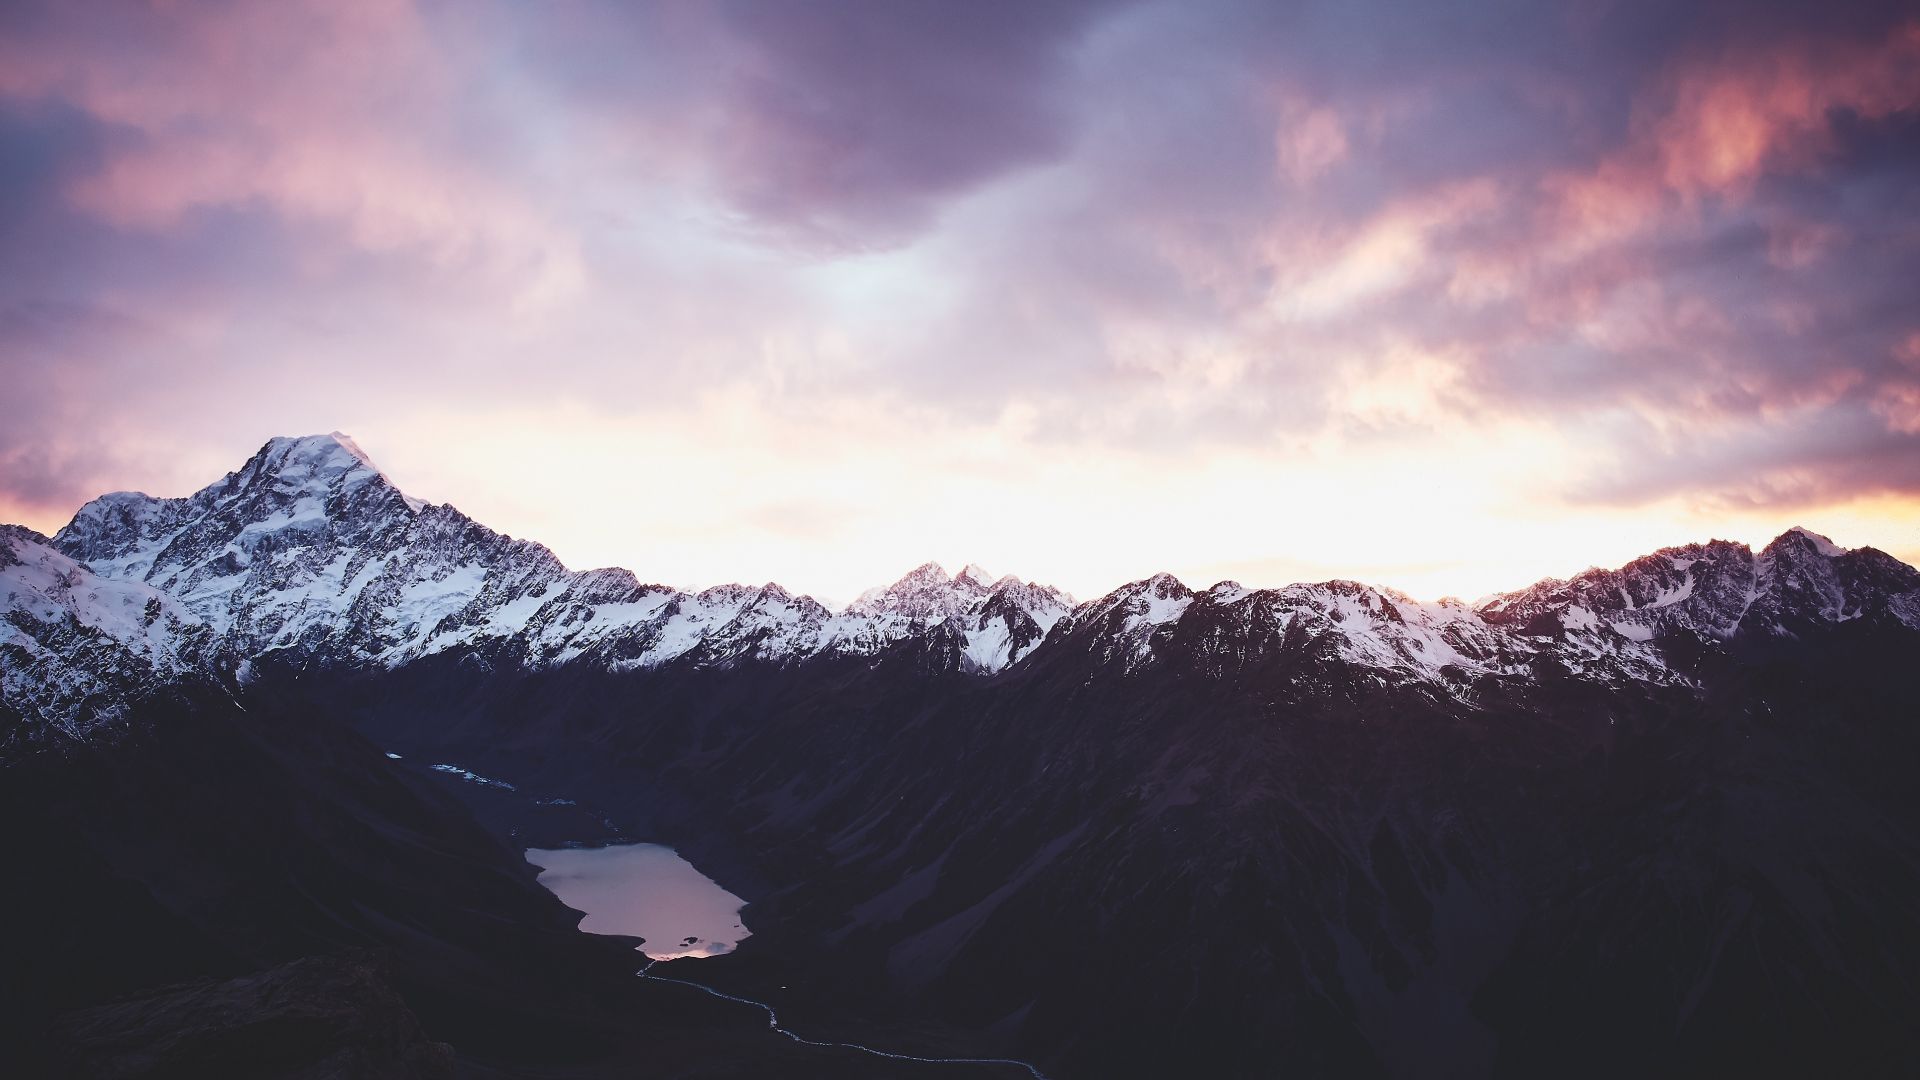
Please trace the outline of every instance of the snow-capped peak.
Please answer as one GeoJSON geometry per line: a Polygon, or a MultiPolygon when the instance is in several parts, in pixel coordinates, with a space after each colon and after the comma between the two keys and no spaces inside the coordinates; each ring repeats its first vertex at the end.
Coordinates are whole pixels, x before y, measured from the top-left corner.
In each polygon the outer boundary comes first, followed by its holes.
{"type": "Polygon", "coordinates": [[[1205,591],[1209,599],[1218,604],[1229,604],[1247,596],[1251,591],[1237,581],[1229,580],[1222,580],[1205,591]]]}
{"type": "MultiPolygon", "coordinates": [[[[328,434],[293,437],[280,436],[269,440],[242,471],[270,472],[281,485],[355,486],[376,478],[383,486],[399,489],[349,435],[334,430],[328,434]]],[[[417,511],[425,507],[425,502],[402,494],[402,498],[410,509],[417,511]]]]}
{"type": "Polygon", "coordinates": [[[328,434],[297,437],[280,436],[269,439],[252,461],[271,466],[277,473],[284,474],[293,469],[310,469],[316,471],[347,471],[362,469],[378,474],[380,470],[350,437],[336,431],[328,434]]]}
{"type": "Polygon", "coordinates": [[[1779,547],[1791,538],[1799,541],[1810,547],[1818,554],[1827,558],[1834,558],[1847,554],[1847,549],[1843,549],[1828,537],[1801,526],[1793,526],[1768,545],[1766,550],[1771,551],[1779,547]]]}
{"type": "Polygon", "coordinates": [[[379,472],[378,468],[371,459],[350,436],[336,430],[326,434],[300,437],[277,437],[269,442],[269,446],[283,446],[291,456],[314,458],[333,458],[343,453],[352,458],[361,466],[379,472]]]}
{"type": "Polygon", "coordinates": [[[1128,584],[1091,603],[1091,608],[1096,617],[1117,611],[1124,611],[1128,626],[1155,625],[1176,619],[1192,601],[1194,594],[1177,577],[1163,572],[1128,584]]]}
{"type": "Polygon", "coordinates": [[[986,589],[992,589],[999,580],[977,563],[968,563],[956,576],[955,580],[966,579],[986,589]]]}
{"type": "Polygon", "coordinates": [[[929,562],[916,568],[890,586],[863,593],[847,610],[847,614],[863,616],[893,615],[934,622],[964,613],[989,592],[992,586],[990,580],[983,580],[985,572],[971,566],[959,575],[950,577],[939,563],[929,562]]]}

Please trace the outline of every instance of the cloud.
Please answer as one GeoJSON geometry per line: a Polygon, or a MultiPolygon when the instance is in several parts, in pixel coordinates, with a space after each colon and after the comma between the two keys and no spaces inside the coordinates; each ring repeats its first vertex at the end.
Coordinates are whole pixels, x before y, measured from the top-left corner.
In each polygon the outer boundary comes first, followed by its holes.
{"type": "Polygon", "coordinates": [[[714,150],[725,189],[736,206],[768,226],[855,245],[894,242],[924,225],[942,201],[1016,169],[1055,159],[1070,141],[1069,119],[1059,101],[1059,89],[1071,69],[1069,49],[1103,5],[1085,2],[967,5],[895,0],[849,0],[802,6],[776,2],[728,5],[726,19],[745,55],[728,80],[714,150]]]}
{"type": "Polygon", "coordinates": [[[327,224],[338,239],[370,253],[404,253],[436,267],[458,267],[514,277],[521,302],[539,303],[578,288],[582,272],[573,238],[494,176],[503,158],[465,159],[447,129],[460,119],[461,61],[411,4],[395,0],[279,4],[143,5],[81,10],[63,4],[41,9],[29,32],[0,40],[0,96],[20,100],[57,100],[120,133],[92,170],[69,177],[64,193],[70,205],[120,229],[175,230],[197,211],[263,205],[286,218],[327,224]]]}
{"type": "Polygon", "coordinates": [[[629,168],[667,173],[699,185],[733,223],[759,241],[826,256],[899,247],[926,233],[946,205],[997,180],[1062,159],[1074,141],[1077,117],[1070,105],[1079,42],[1128,0],[1050,0],[960,5],[914,0],[841,0],[799,5],[772,0],[733,0],[712,5],[567,4],[532,22],[508,7],[496,31],[529,39],[516,55],[528,79],[567,111],[592,118],[593,137],[622,147],[629,168]]]}
{"type": "MultiPolygon", "coordinates": [[[[0,500],[44,513],[107,486],[187,484],[276,432],[343,429],[408,450],[423,408],[512,419],[526,446],[560,441],[556,425],[592,422],[603,447],[642,430],[655,457],[726,441],[741,485],[767,484],[706,522],[792,521],[790,490],[812,491],[796,443],[834,446],[821,468],[895,454],[900,474],[965,468],[1047,506],[1035,460],[1151,462],[1164,500],[1231,459],[1252,476],[1346,475],[1313,492],[1388,491],[1415,467],[1481,476],[1477,498],[1617,515],[1669,504],[1755,508],[1920,496],[1911,461],[1920,411],[1911,282],[1920,276],[1920,24],[1894,3],[1513,4],[1003,3],[440,4],[353,0],[279,5],[7,5],[0,21],[0,461],[0,500]]],[[[832,506],[859,505],[867,492],[835,489],[832,506]]]]}

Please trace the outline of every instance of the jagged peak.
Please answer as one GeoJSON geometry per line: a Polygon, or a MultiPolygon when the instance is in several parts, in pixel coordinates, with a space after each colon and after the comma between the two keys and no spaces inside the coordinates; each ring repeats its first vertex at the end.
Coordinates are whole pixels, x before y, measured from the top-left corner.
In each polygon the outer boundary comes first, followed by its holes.
{"type": "Polygon", "coordinates": [[[269,439],[252,455],[239,472],[242,476],[265,475],[283,475],[305,471],[320,475],[361,472],[382,475],[371,460],[351,439],[337,433],[323,435],[276,436],[269,439]]]}
{"type": "Polygon", "coordinates": [[[1181,599],[1191,597],[1194,592],[1174,575],[1163,570],[1131,584],[1125,588],[1138,592],[1145,592],[1159,598],[1168,599],[1181,599]]]}
{"type": "MultiPolygon", "coordinates": [[[[899,614],[917,618],[944,617],[958,613],[956,605],[961,607],[989,591],[989,586],[965,570],[959,576],[950,576],[941,564],[930,561],[920,565],[889,586],[867,590],[846,608],[847,613],[857,615],[899,614]]],[[[968,570],[985,573],[970,565],[968,570]]]]}
{"type": "Polygon", "coordinates": [[[1087,611],[1106,612],[1121,608],[1135,601],[1143,603],[1156,612],[1169,603],[1183,605],[1196,595],[1171,573],[1162,572],[1130,582],[1082,606],[1087,611]]]}
{"type": "Polygon", "coordinates": [[[1007,575],[998,580],[989,592],[990,596],[1046,596],[1063,603],[1071,603],[1068,595],[1057,587],[1036,582],[1029,582],[1012,575],[1007,575]]]}
{"type": "Polygon", "coordinates": [[[87,503],[82,509],[83,511],[96,509],[103,510],[108,508],[141,506],[156,501],[155,497],[139,491],[115,491],[98,496],[87,503]]]}
{"type": "MultiPolygon", "coordinates": [[[[267,440],[236,476],[270,476],[301,482],[333,483],[336,478],[371,477],[397,492],[398,488],[349,435],[337,431],[324,434],[297,436],[277,436],[267,440]]],[[[400,493],[409,508],[417,512],[428,506],[425,501],[400,493]]]]}
{"type": "Polygon", "coordinates": [[[53,541],[43,534],[27,526],[15,524],[0,524],[0,539],[12,543],[30,543],[45,547],[52,547],[53,541]]]}
{"type": "Polygon", "coordinates": [[[273,452],[287,456],[310,459],[330,457],[340,453],[346,454],[363,466],[376,472],[380,471],[371,459],[350,436],[336,430],[329,433],[303,436],[275,436],[262,447],[262,452],[273,452]]]}
{"type": "Polygon", "coordinates": [[[1762,554],[1772,554],[1790,547],[1810,548],[1816,553],[1824,557],[1831,558],[1847,554],[1849,549],[1842,548],[1828,537],[1804,527],[1796,525],[1788,529],[1773,540],[1763,549],[1762,554]]]}
{"type": "Polygon", "coordinates": [[[983,589],[991,590],[997,582],[996,578],[977,563],[969,563],[952,579],[957,582],[963,580],[969,581],[983,589]]]}
{"type": "Polygon", "coordinates": [[[1212,602],[1223,604],[1237,602],[1253,593],[1239,582],[1230,579],[1218,582],[1206,590],[1205,594],[1212,602]]]}
{"type": "Polygon", "coordinates": [[[895,586],[924,581],[938,580],[943,581],[952,580],[942,565],[936,561],[929,561],[919,565],[895,582],[895,586]]]}
{"type": "Polygon", "coordinates": [[[695,599],[704,604],[739,602],[747,600],[758,591],[754,587],[735,583],[728,583],[708,587],[695,594],[695,599]]]}

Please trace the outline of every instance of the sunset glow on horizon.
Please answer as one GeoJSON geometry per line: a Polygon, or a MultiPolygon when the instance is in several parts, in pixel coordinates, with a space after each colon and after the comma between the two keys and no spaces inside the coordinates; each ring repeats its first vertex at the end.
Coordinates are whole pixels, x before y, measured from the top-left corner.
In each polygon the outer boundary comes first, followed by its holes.
{"type": "Polygon", "coordinates": [[[1163,569],[1196,586],[1353,578],[1430,598],[1477,596],[1711,537],[1761,544],[1793,524],[1920,561],[1920,22],[1902,5],[1481,4],[1411,15],[1394,5],[1237,3],[465,5],[354,0],[288,5],[12,5],[0,18],[0,376],[0,519],[50,532],[107,490],[185,496],[236,468],[270,436],[346,431],[403,490],[550,547],[574,568],[613,565],[680,587],[769,580],[841,604],[929,559],[1057,584],[1084,598],[1163,569]]]}

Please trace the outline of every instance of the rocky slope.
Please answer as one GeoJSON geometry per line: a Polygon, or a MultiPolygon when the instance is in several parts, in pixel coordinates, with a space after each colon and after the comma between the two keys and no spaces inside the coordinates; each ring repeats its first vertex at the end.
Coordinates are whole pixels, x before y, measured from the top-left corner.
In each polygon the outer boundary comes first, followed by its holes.
{"type": "Polygon", "coordinates": [[[1920,936],[1908,914],[1920,892],[1920,805],[1907,778],[1920,750],[1920,683],[1906,670],[1920,637],[1903,623],[1835,622],[1791,640],[1743,637],[1690,659],[1683,677],[1614,683],[1564,666],[1551,646],[1505,660],[1463,635],[1449,644],[1472,664],[1465,682],[1380,664],[1379,646],[1329,624],[1367,593],[1333,591],[1222,603],[1150,582],[991,680],[934,665],[908,641],[870,664],[828,659],[798,668],[500,672],[476,682],[443,657],[336,691],[363,726],[542,792],[564,792],[681,849],[750,899],[751,948],[701,966],[700,978],[769,1000],[817,1031],[850,1014],[904,1031],[932,1016],[981,1030],[981,1049],[1037,1060],[1052,1077],[1343,1075],[1616,1076],[1838,1070],[1886,1076],[1920,1060],[1906,1018],[1920,1002],[1920,936]],[[1184,600],[1179,618],[1149,621],[1184,600]]]}

